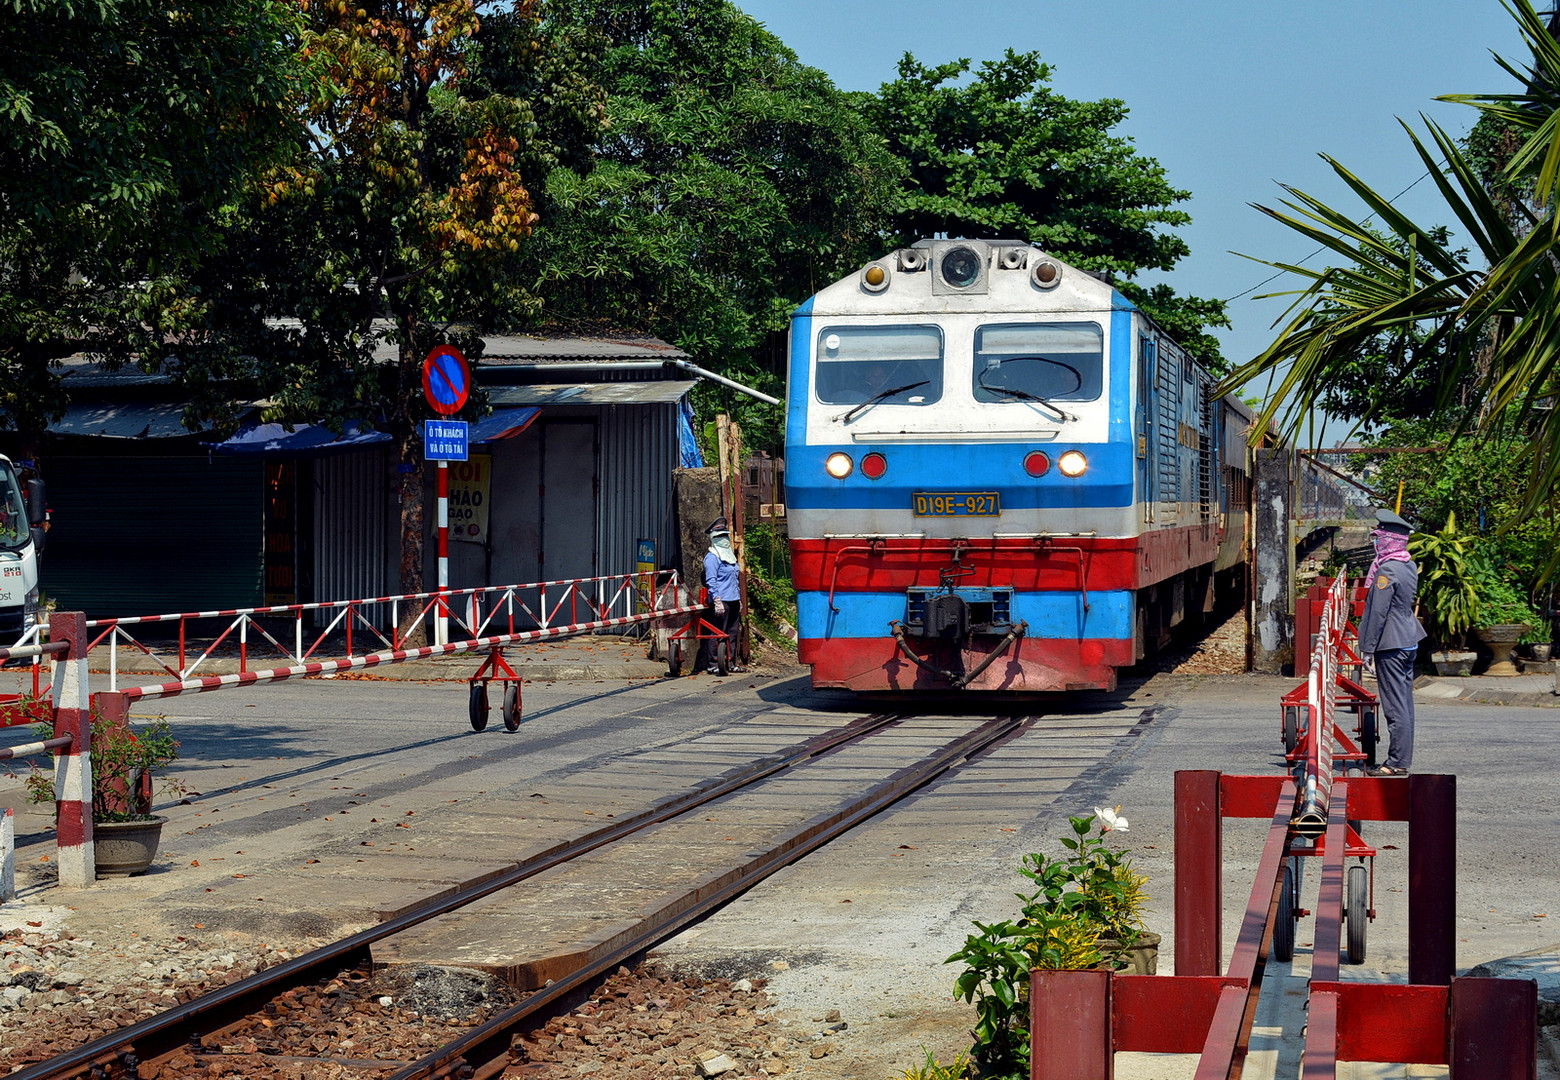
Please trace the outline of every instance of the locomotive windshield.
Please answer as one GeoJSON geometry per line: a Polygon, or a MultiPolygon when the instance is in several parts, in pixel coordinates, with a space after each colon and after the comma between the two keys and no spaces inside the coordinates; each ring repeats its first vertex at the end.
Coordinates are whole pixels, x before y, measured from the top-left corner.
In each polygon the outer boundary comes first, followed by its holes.
{"type": "Polygon", "coordinates": [[[989,402],[1036,400],[1043,402],[1097,400],[1103,389],[1103,331],[1097,323],[1006,324],[982,326],[976,333],[973,390],[976,401],[989,402]]]}
{"type": "Polygon", "coordinates": [[[943,341],[941,329],[935,326],[827,326],[818,334],[815,386],[818,399],[827,404],[863,404],[870,401],[888,404],[929,405],[941,399],[943,386],[943,341]]]}

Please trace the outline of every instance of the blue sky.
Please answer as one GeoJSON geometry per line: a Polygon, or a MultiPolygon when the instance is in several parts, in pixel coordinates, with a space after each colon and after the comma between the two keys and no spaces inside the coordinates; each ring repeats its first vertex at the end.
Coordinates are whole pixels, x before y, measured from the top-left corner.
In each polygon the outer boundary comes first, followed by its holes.
{"type": "MultiPolygon", "coordinates": [[[[1174,186],[1191,191],[1192,225],[1180,231],[1193,251],[1167,279],[1182,293],[1231,300],[1274,272],[1231,251],[1279,261],[1298,262],[1315,248],[1250,207],[1250,202],[1276,206],[1286,183],[1344,208],[1355,205],[1318,153],[1329,153],[1381,192],[1396,194],[1425,173],[1396,118],[1421,126],[1421,112],[1460,135],[1473,123],[1474,109],[1432,101],[1437,94],[1505,90],[1510,81],[1490,55],[1523,56],[1517,25],[1497,0],[1313,0],[1308,4],[1237,0],[1097,0],[1087,3],[1046,0],[735,0],[808,63],[825,71],[845,90],[874,90],[895,76],[897,61],[907,50],[928,65],[963,57],[977,61],[1000,56],[1005,48],[1036,51],[1053,67],[1052,87],[1072,99],[1120,98],[1131,112],[1119,133],[1132,137],[1140,153],[1159,159],[1174,186]]],[[[1259,353],[1271,341],[1270,325],[1284,310],[1283,301],[1256,301],[1248,295],[1231,303],[1232,330],[1219,333],[1226,356],[1237,361],[1259,353]]],[[[1427,225],[1447,222],[1427,178],[1397,202],[1427,225]]],[[[1282,279],[1256,290],[1258,294],[1282,288],[1282,279]]]]}

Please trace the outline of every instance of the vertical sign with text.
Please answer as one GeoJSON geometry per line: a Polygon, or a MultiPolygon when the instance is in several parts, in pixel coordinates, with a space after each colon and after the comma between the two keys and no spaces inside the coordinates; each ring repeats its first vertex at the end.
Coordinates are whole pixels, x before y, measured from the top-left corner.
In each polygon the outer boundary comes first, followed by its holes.
{"type": "Polygon", "coordinates": [[[474,452],[463,462],[452,463],[449,467],[449,502],[448,511],[450,534],[453,539],[471,543],[484,544],[488,543],[489,509],[491,490],[491,454],[474,452]]]}

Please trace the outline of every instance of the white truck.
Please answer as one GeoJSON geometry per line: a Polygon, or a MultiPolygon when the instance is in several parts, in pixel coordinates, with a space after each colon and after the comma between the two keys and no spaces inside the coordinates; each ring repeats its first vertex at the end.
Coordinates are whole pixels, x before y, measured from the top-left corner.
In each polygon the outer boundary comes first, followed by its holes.
{"type": "Polygon", "coordinates": [[[38,563],[45,541],[44,523],[47,515],[44,483],[34,478],[23,485],[11,461],[0,454],[0,646],[9,646],[28,633],[36,623],[40,596],[38,563]]]}

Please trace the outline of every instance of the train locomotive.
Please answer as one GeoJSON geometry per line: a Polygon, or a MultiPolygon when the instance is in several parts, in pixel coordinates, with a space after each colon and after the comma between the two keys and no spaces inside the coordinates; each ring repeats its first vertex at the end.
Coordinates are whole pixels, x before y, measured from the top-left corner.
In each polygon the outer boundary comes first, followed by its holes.
{"type": "Polygon", "coordinates": [[[813,685],[865,692],[981,691],[1023,693],[1115,687],[1117,673],[1168,641],[1172,627],[1212,609],[1215,590],[1243,587],[1249,483],[1245,434],[1252,417],[1238,401],[1211,396],[1212,376],[1107,281],[1020,241],[937,239],[892,252],[812,296],[791,317],[787,414],[786,515],[798,603],[799,659],[811,666],[813,685]]]}

